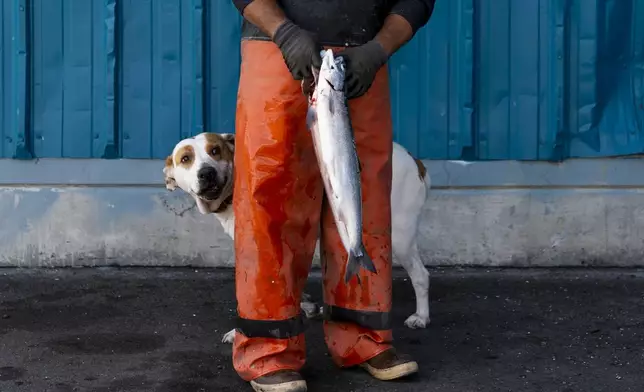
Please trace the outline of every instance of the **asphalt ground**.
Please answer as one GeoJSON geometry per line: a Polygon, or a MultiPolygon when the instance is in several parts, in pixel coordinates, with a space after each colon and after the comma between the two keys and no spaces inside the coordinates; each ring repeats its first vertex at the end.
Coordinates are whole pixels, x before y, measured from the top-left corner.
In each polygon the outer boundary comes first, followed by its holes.
{"type": "MultiPolygon", "coordinates": [[[[399,270],[394,285],[394,333],[398,348],[413,355],[419,363],[421,373],[402,382],[376,382],[360,369],[341,370],[335,367],[326,353],[320,321],[312,321],[307,332],[308,361],[304,372],[311,391],[597,391],[644,391],[644,270],[535,270],[433,269],[431,282],[432,324],[425,330],[409,330],[402,323],[414,310],[414,294],[410,283],[399,270]]],[[[139,391],[251,391],[250,387],[238,378],[231,365],[231,346],[220,342],[221,335],[233,327],[235,311],[234,285],[232,270],[148,269],[123,269],[102,268],[57,270],[0,269],[0,392],[139,391]]],[[[319,277],[309,280],[307,292],[319,300],[321,296],[319,277]]]]}

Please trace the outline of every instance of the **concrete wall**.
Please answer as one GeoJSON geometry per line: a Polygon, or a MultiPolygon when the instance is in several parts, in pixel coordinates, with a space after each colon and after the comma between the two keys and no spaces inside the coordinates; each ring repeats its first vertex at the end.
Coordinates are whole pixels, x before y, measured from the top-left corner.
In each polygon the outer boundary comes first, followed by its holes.
{"type": "MultiPolygon", "coordinates": [[[[432,175],[433,189],[426,205],[420,235],[421,252],[426,265],[539,266],[568,266],[591,265],[611,266],[644,265],[644,161],[637,159],[607,159],[603,160],[571,160],[561,164],[507,162],[485,162],[425,161],[432,175]]],[[[45,267],[121,265],[152,266],[232,266],[232,243],[213,216],[200,215],[189,197],[181,191],[167,192],[163,186],[161,171],[163,162],[155,160],[42,160],[31,161],[0,160],[0,266],[45,267]]]]}

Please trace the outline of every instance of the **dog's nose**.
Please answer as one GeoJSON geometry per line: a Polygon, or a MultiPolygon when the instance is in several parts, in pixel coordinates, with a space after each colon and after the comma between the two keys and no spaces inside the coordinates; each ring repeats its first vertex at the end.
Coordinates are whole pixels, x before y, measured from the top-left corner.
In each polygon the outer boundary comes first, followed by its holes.
{"type": "Polygon", "coordinates": [[[199,181],[208,183],[212,183],[216,182],[217,174],[216,170],[212,167],[208,166],[204,166],[206,167],[203,167],[198,171],[197,176],[199,181]]]}

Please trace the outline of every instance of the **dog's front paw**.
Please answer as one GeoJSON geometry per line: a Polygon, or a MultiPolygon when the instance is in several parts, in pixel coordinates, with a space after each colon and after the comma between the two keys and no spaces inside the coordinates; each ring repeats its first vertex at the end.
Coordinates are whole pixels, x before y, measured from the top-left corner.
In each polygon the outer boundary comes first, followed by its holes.
{"type": "Polygon", "coordinates": [[[228,332],[223,336],[222,341],[224,343],[232,344],[234,342],[235,334],[236,333],[235,329],[232,329],[232,330],[228,332]]]}
{"type": "Polygon", "coordinates": [[[316,318],[318,315],[318,310],[319,308],[315,303],[306,301],[300,303],[300,306],[306,317],[306,318],[311,319],[316,318]]]}
{"type": "Polygon", "coordinates": [[[426,328],[426,326],[430,324],[430,320],[429,316],[424,317],[417,314],[414,314],[407,318],[407,319],[404,324],[409,328],[414,329],[421,329],[426,328]]]}

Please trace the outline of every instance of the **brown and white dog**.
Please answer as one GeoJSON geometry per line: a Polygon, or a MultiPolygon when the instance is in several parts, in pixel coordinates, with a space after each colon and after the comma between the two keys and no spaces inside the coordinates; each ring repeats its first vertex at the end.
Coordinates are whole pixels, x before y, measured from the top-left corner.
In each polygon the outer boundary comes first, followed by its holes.
{"type": "MultiPolygon", "coordinates": [[[[234,239],[234,217],[232,205],[234,167],[233,162],[235,143],[233,134],[202,133],[193,137],[182,140],[176,145],[171,155],[167,157],[164,170],[166,188],[171,191],[180,188],[193,197],[201,214],[214,214],[227,234],[234,239]]],[[[410,328],[425,328],[430,321],[428,292],[429,288],[429,273],[420,259],[417,243],[419,220],[431,184],[429,174],[420,160],[414,158],[401,145],[394,143],[393,148],[391,209],[392,213],[392,249],[394,256],[402,265],[411,279],[416,298],[416,313],[408,317],[404,324],[410,328]]],[[[309,301],[309,296],[305,294],[301,306],[307,317],[312,318],[319,314],[319,307],[309,301]]],[[[233,341],[235,330],[226,333],[222,340],[229,343],[233,341]]]]}

